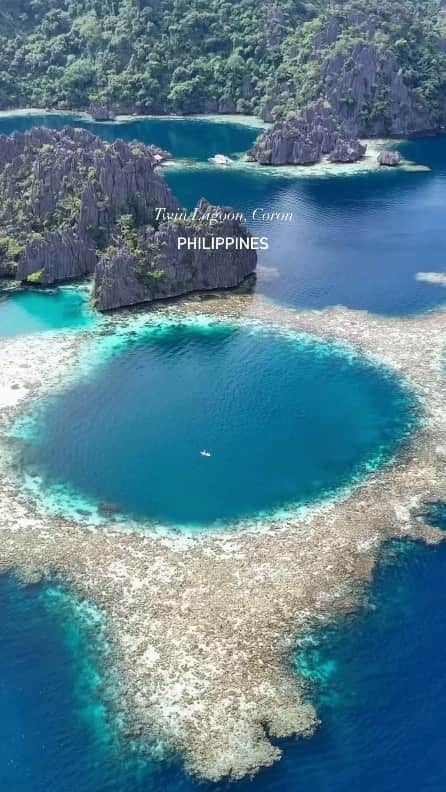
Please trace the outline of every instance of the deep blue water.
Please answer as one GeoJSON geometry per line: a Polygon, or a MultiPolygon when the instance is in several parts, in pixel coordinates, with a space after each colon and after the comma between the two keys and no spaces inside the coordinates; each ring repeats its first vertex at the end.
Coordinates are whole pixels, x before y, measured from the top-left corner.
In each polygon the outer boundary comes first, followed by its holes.
{"type": "MultiPolygon", "coordinates": [[[[136,760],[111,735],[102,716],[100,692],[92,664],[96,647],[67,606],[38,588],[22,589],[6,576],[0,577],[0,788],[23,792],[192,792],[235,789],[241,792],[355,792],[359,789],[369,792],[439,792],[446,788],[445,742],[442,714],[446,707],[446,611],[444,607],[446,550],[406,546],[391,563],[382,565],[371,590],[374,607],[320,635],[318,644],[309,648],[298,664],[317,684],[312,694],[324,723],[314,738],[303,742],[285,741],[283,762],[240,784],[199,785],[185,776],[178,764],[149,765],[136,760]]],[[[261,261],[280,270],[279,280],[256,288],[284,303],[320,308],[337,303],[382,313],[403,314],[429,309],[444,301],[446,293],[441,287],[415,281],[417,271],[444,271],[444,210],[446,194],[446,138],[417,140],[403,146],[408,158],[432,167],[429,173],[385,173],[293,179],[260,172],[200,167],[166,171],[166,177],[185,205],[192,206],[202,194],[215,202],[231,204],[246,212],[256,207],[295,212],[292,224],[251,224],[252,230],[270,235],[270,251],[261,261]]],[[[204,161],[214,153],[234,154],[248,147],[256,133],[252,130],[187,121],[136,121],[126,125],[90,125],[103,136],[139,137],[170,149],[175,156],[204,161]]],[[[39,299],[17,297],[19,312],[9,303],[7,321],[0,302],[0,329],[66,325],[58,319],[57,296],[39,295],[39,299]]],[[[0,118],[0,133],[26,128],[42,119],[0,118]]],[[[382,415],[380,386],[373,380],[380,396],[372,406],[366,399],[367,388],[360,387],[361,406],[382,415]]],[[[144,353],[128,382],[131,389],[146,374],[144,353]]],[[[330,392],[337,393],[343,377],[330,382],[330,392]]],[[[48,123],[62,125],[70,121],[53,116],[48,123]]],[[[325,476],[335,474],[327,454],[325,476]]],[[[211,445],[209,436],[196,446],[211,445]]],[[[354,425],[362,434],[364,423],[354,425]]],[[[112,365],[125,366],[124,358],[112,365]]]]}
{"type": "Polygon", "coordinates": [[[419,271],[444,271],[446,248],[444,231],[446,192],[446,137],[413,142],[402,147],[406,156],[432,168],[431,172],[399,172],[391,170],[330,177],[318,176],[293,179],[256,170],[225,169],[187,170],[166,169],[167,182],[186,207],[192,207],[202,195],[212,202],[232,205],[248,217],[250,230],[255,234],[269,236],[269,251],[259,253],[259,263],[278,269],[280,274],[276,281],[257,287],[258,291],[278,301],[293,306],[320,309],[337,304],[389,315],[409,314],[430,309],[446,300],[446,288],[415,280],[419,271]],[[251,220],[252,211],[260,207],[270,212],[292,212],[292,222],[251,220]]]}
{"type": "Polygon", "coordinates": [[[85,718],[85,694],[93,704],[100,704],[99,692],[89,680],[93,670],[84,668],[89,649],[79,625],[56,608],[48,609],[36,591],[19,589],[9,578],[0,578],[0,688],[1,702],[0,733],[0,788],[23,792],[183,792],[282,792],[286,790],[304,792],[399,792],[441,792],[446,786],[445,742],[442,716],[446,705],[446,617],[444,583],[446,576],[446,552],[420,546],[403,549],[396,564],[383,564],[374,582],[370,608],[321,636],[320,643],[306,652],[305,669],[318,684],[312,696],[323,724],[311,740],[283,742],[283,761],[249,781],[233,784],[202,785],[186,777],[177,763],[143,764],[109,738],[102,718],[85,718]]]}
{"type": "Polygon", "coordinates": [[[277,510],[295,502],[305,502],[347,483],[351,478],[390,455],[414,419],[414,403],[394,380],[358,358],[352,362],[343,354],[330,352],[326,345],[307,344],[281,335],[224,326],[198,326],[173,325],[151,331],[92,373],[88,379],[66,390],[49,402],[38,422],[37,439],[32,442],[26,457],[34,469],[44,470],[45,482],[67,483],[97,502],[117,502],[125,512],[168,523],[205,524],[277,510]],[[204,448],[213,454],[209,459],[199,455],[204,448]]]}
{"type": "Polygon", "coordinates": [[[200,161],[204,161],[218,153],[224,153],[230,156],[239,155],[249,149],[257,136],[259,129],[238,123],[211,122],[195,118],[162,119],[158,118],[142,119],[137,118],[121,122],[94,122],[82,116],[75,116],[44,113],[40,115],[0,116],[0,134],[10,134],[15,131],[25,131],[34,126],[45,126],[56,129],[61,129],[69,124],[84,128],[110,141],[120,138],[129,141],[137,139],[145,143],[158,145],[171,152],[175,158],[185,158],[200,161]]]}
{"type": "Polygon", "coordinates": [[[0,337],[11,336],[68,328],[79,329],[91,325],[95,318],[89,307],[88,297],[85,293],[72,288],[64,288],[45,290],[40,290],[28,288],[21,290],[7,290],[0,291],[0,337]]]}

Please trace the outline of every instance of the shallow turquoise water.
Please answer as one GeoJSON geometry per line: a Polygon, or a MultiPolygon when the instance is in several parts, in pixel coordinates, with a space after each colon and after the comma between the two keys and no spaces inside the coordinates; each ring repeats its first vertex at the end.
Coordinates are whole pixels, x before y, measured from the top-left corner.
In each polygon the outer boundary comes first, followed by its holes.
{"type": "Polygon", "coordinates": [[[264,331],[224,326],[174,325],[150,330],[103,366],[92,371],[90,377],[51,400],[41,416],[36,438],[25,453],[28,464],[44,472],[45,482],[67,483],[96,501],[117,503],[128,513],[167,523],[203,524],[260,514],[314,499],[349,482],[350,478],[385,460],[414,421],[414,403],[389,376],[358,358],[351,360],[331,347],[264,331]],[[199,455],[204,448],[213,454],[209,459],[199,455]]]}
{"type": "Polygon", "coordinates": [[[52,290],[8,290],[0,291],[0,337],[11,336],[68,328],[79,329],[89,326],[96,319],[89,307],[88,298],[85,293],[71,288],[60,288],[52,290]]]}

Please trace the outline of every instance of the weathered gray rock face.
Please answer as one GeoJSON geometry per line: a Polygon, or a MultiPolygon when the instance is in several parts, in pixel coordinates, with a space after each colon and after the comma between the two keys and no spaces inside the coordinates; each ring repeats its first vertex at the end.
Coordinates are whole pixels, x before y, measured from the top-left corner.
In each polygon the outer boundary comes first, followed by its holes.
{"type": "Polygon", "coordinates": [[[329,153],[328,158],[331,162],[348,163],[354,162],[362,158],[366,152],[366,145],[361,143],[358,139],[345,140],[341,139],[336,144],[332,151],[329,153]]]}
{"type": "MultiPolygon", "coordinates": [[[[136,224],[153,222],[154,209],[161,206],[173,211],[180,206],[155,168],[167,153],[138,143],[128,144],[118,140],[110,145],[86,130],[68,128],[60,131],[37,128],[23,134],[17,133],[9,137],[0,136],[0,225],[3,237],[10,242],[9,247],[22,252],[15,257],[16,278],[23,279],[40,272],[38,281],[48,283],[80,277],[93,271],[96,258],[96,251],[111,241],[116,225],[122,215],[131,215],[136,224]]],[[[11,262],[8,258],[8,244],[0,248],[0,269],[11,269],[11,262]]]]}
{"type": "Polygon", "coordinates": [[[119,140],[110,145],[84,130],[69,129],[58,132],[37,128],[31,132],[0,139],[0,275],[7,276],[13,273],[18,280],[42,284],[51,284],[95,274],[95,300],[100,311],[180,295],[188,292],[237,286],[256,268],[256,250],[229,248],[187,250],[187,246],[178,248],[178,238],[208,240],[217,236],[249,239],[246,229],[236,220],[233,209],[211,207],[202,199],[193,217],[178,218],[179,205],[156,170],[156,166],[167,152],[136,143],[129,145],[119,140]],[[159,224],[156,209],[161,209],[175,219],[159,224]]]}
{"type": "Polygon", "coordinates": [[[419,102],[406,85],[391,53],[382,51],[373,43],[361,43],[354,46],[350,52],[335,54],[324,61],[322,67],[322,78],[324,89],[324,95],[337,116],[341,119],[347,133],[353,136],[368,137],[391,135],[408,135],[418,131],[425,131],[438,128],[438,118],[426,108],[422,108],[419,102]],[[382,111],[378,113],[373,110],[378,102],[382,111]]]}
{"type": "Polygon", "coordinates": [[[9,260],[5,258],[0,264],[0,278],[7,278],[14,277],[16,269],[14,262],[9,260]]]}
{"type": "Polygon", "coordinates": [[[223,114],[232,114],[236,112],[236,106],[234,100],[229,96],[222,96],[218,102],[218,113],[223,114]]]}
{"type": "Polygon", "coordinates": [[[325,155],[333,155],[335,161],[346,161],[351,162],[361,158],[365,152],[365,147],[357,140],[351,139],[344,127],[329,108],[320,103],[316,103],[307,107],[299,115],[292,119],[276,123],[273,127],[262,134],[249,153],[250,158],[257,161],[261,164],[282,165],[290,164],[299,165],[308,165],[316,163],[325,155]]]}
{"type": "MultiPolygon", "coordinates": [[[[405,136],[428,131],[437,131],[444,125],[446,101],[445,85],[434,75],[445,70],[445,40],[438,32],[434,23],[429,34],[422,22],[422,13],[416,3],[407,3],[399,8],[396,0],[383,4],[355,0],[351,2],[324,4],[313,32],[307,29],[286,54],[288,71],[293,72],[294,80],[288,82],[280,75],[274,88],[270,88],[270,95],[278,97],[296,92],[298,107],[302,109],[301,102],[323,101],[343,126],[347,138],[391,136],[405,136]],[[296,70],[295,57],[302,66],[296,70]]],[[[435,18],[440,9],[433,6],[431,12],[435,18]]]]}
{"type": "Polygon", "coordinates": [[[90,104],[89,112],[93,119],[100,122],[109,121],[115,120],[116,115],[112,108],[104,102],[97,101],[90,104]]]}
{"type": "Polygon", "coordinates": [[[93,273],[96,263],[96,253],[94,248],[87,238],[79,236],[72,232],[47,232],[40,238],[31,239],[17,265],[16,279],[24,281],[31,275],[38,273],[38,282],[42,284],[50,284],[75,278],[80,278],[93,273]]]}
{"type": "MultiPolygon", "coordinates": [[[[190,224],[172,222],[162,223],[157,231],[148,229],[139,247],[144,256],[137,255],[124,245],[111,255],[102,257],[96,265],[94,297],[97,309],[103,311],[155,300],[174,297],[193,292],[229,288],[239,285],[244,279],[255,271],[257,260],[256,250],[188,250],[186,246],[178,250],[178,237],[190,239],[205,239],[209,242],[217,236],[249,239],[246,228],[236,220],[224,219],[215,226],[203,219],[190,224]]],[[[203,199],[198,206],[202,218],[210,210],[219,209],[223,217],[234,212],[227,207],[211,207],[203,199]]]]}
{"type": "Polygon", "coordinates": [[[391,150],[384,150],[378,153],[377,160],[380,166],[387,166],[394,167],[400,165],[402,157],[399,151],[391,150]]]}
{"type": "MultiPolygon", "coordinates": [[[[443,131],[446,125],[446,89],[441,76],[446,70],[446,38],[441,35],[441,2],[428,7],[412,2],[400,4],[395,0],[382,3],[363,0],[344,0],[340,2],[318,4],[317,18],[290,37],[282,49],[283,61],[274,80],[268,86],[267,95],[260,105],[261,117],[270,122],[295,109],[302,118],[313,101],[327,106],[342,128],[342,137],[347,140],[372,137],[405,137],[420,133],[443,131]]],[[[311,130],[301,143],[301,155],[291,152],[286,161],[291,162],[298,157],[300,165],[316,159],[317,143],[311,130]]],[[[274,164],[274,146],[265,145],[256,160],[274,164]]],[[[282,134],[288,136],[282,121],[282,134]]],[[[343,144],[341,161],[345,160],[343,144]]],[[[283,150],[279,159],[283,163],[283,150]]]]}

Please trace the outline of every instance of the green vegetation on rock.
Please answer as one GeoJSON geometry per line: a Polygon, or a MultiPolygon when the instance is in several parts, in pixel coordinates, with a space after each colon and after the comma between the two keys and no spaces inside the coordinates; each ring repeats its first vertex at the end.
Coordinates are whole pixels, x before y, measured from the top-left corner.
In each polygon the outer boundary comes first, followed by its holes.
{"type": "Polygon", "coordinates": [[[43,268],[34,272],[27,276],[27,282],[33,284],[37,284],[41,282],[43,272],[43,268]]]}
{"type": "Polygon", "coordinates": [[[386,119],[384,126],[393,127],[389,104],[398,90],[412,113],[418,113],[418,126],[427,115],[428,127],[444,124],[446,81],[446,15],[440,0],[349,0],[342,2],[291,0],[139,0],[2,0],[0,15],[0,108],[33,105],[45,107],[86,108],[93,102],[105,102],[119,110],[150,113],[237,112],[261,114],[268,119],[284,118],[314,100],[326,97],[339,113],[360,114],[364,126],[386,119]],[[367,69],[373,84],[364,96],[360,84],[363,69],[367,69]]]}
{"type": "Polygon", "coordinates": [[[20,241],[13,237],[4,235],[0,237],[0,254],[13,261],[17,261],[24,249],[23,245],[20,241]]]}

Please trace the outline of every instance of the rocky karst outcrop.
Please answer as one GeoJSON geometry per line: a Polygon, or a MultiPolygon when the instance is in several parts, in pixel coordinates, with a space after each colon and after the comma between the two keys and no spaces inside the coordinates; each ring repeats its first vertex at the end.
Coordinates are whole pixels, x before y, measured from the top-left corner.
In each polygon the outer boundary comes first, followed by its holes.
{"type": "Polygon", "coordinates": [[[387,166],[394,167],[400,165],[402,161],[402,157],[399,151],[393,150],[384,150],[378,153],[377,160],[378,164],[382,166],[387,166]]]}
{"type": "Polygon", "coordinates": [[[127,144],[119,140],[109,144],[85,130],[69,128],[59,131],[37,128],[23,134],[18,132],[10,137],[0,136],[0,275],[37,284],[51,284],[95,274],[97,306],[102,310],[203,289],[224,288],[237,285],[256,268],[256,253],[250,250],[186,251],[178,250],[177,239],[180,234],[246,236],[246,230],[236,221],[208,224],[203,216],[208,205],[204,201],[191,222],[158,222],[157,209],[173,215],[181,208],[155,168],[168,154],[161,149],[137,143],[127,144]]]}
{"type": "Polygon", "coordinates": [[[409,135],[429,131],[439,131],[446,122],[446,91],[443,76],[446,67],[445,40],[441,34],[444,27],[444,11],[441,3],[408,3],[395,0],[345,0],[322,5],[316,19],[302,25],[288,35],[283,48],[283,62],[269,91],[269,113],[274,118],[283,118],[290,112],[300,112],[312,102],[323,101],[344,126],[347,137],[356,138],[409,135]]]}
{"type": "MultiPolygon", "coordinates": [[[[422,105],[416,95],[412,94],[402,75],[395,58],[391,52],[381,50],[373,41],[355,44],[349,51],[329,53],[321,65],[322,89],[324,97],[329,103],[334,112],[342,121],[347,131],[353,136],[371,137],[391,135],[408,135],[421,131],[438,128],[438,119],[433,116],[432,110],[422,105]]],[[[368,23],[365,17],[363,25],[368,23]]]]}
{"type": "Polygon", "coordinates": [[[96,263],[96,254],[94,249],[87,238],[72,231],[49,231],[31,238],[18,260],[15,273],[17,279],[23,281],[28,280],[37,282],[49,284],[85,276],[93,273],[96,263]]]}
{"type": "Polygon", "coordinates": [[[362,158],[366,151],[367,146],[356,139],[348,139],[340,138],[336,143],[334,147],[327,157],[332,163],[345,163],[354,162],[362,158]]]}
{"type": "Polygon", "coordinates": [[[188,249],[187,244],[179,248],[178,237],[191,241],[206,240],[208,247],[212,247],[212,240],[218,236],[227,239],[249,238],[245,228],[235,219],[230,219],[234,211],[229,207],[212,207],[202,198],[195,211],[193,219],[186,221],[170,221],[160,224],[158,230],[147,228],[141,231],[137,243],[128,242],[120,245],[99,260],[96,266],[94,297],[97,308],[102,311],[144,302],[177,296],[195,291],[202,291],[235,287],[255,270],[257,257],[254,250],[238,250],[221,248],[217,250],[188,249]],[[210,219],[221,213],[221,220],[215,224],[210,219]]]}
{"type": "Polygon", "coordinates": [[[15,271],[18,280],[30,279],[45,284],[80,277],[93,271],[98,252],[109,242],[115,225],[123,214],[131,214],[136,224],[151,223],[156,206],[165,206],[173,210],[178,208],[178,203],[154,168],[158,162],[150,148],[138,143],[130,145],[118,140],[110,145],[86,130],[68,128],[61,131],[36,128],[28,132],[0,138],[0,267],[15,271]]]}
{"type": "Polygon", "coordinates": [[[330,109],[322,103],[316,103],[304,109],[301,113],[282,122],[278,122],[260,136],[249,153],[249,158],[265,165],[307,165],[316,164],[324,155],[334,162],[352,162],[361,159],[367,149],[359,140],[352,138],[344,126],[330,109]]]}
{"type": "Polygon", "coordinates": [[[107,103],[100,101],[91,102],[89,109],[89,113],[94,120],[100,122],[111,121],[115,120],[116,116],[114,111],[107,103]]]}

